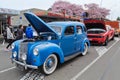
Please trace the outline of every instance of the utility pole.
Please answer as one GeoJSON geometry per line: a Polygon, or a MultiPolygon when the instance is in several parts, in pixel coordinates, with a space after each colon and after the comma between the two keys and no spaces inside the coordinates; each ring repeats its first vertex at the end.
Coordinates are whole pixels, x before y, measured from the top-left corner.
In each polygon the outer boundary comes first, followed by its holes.
{"type": "Polygon", "coordinates": [[[64,9],[62,9],[62,13],[64,16],[64,22],[66,19],[65,18],[66,10],[64,9]]]}
{"type": "Polygon", "coordinates": [[[103,0],[101,0],[100,3],[100,7],[102,7],[102,4],[103,0]]]}

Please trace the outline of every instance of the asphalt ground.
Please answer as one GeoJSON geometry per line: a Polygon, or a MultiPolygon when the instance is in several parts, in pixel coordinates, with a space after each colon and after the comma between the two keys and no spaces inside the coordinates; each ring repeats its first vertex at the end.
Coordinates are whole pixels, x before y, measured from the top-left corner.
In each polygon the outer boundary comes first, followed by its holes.
{"type": "Polygon", "coordinates": [[[120,58],[118,58],[120,54],[119,55],[120,51],[120,41],[119,41],[115,44],[114,45],[114,46],[109,47],[106,53],[99,57],[100,58],[83,73],[84,74],[78,75],[80,76],[75,79],[78,80],[120,80],[120,76],[118,76],[120,73],[120,69],[117,67],[120,67],[120,62],[119,64],[120,58]],[[116,76],[116,77],[114,76],[115,74],[116,76]],[[110,75],[111,74],[113,75],[110,75]]]}
{"type": "MultiPolygon", "coordinates": [[[[114,55],[114,53],[119,54],[115,52],[119,49],[120,41],[119,43],[119,38],[115,38],[115,40],[109,42],[108,45],[109,46],[91,46],[88,51],[88,54],[84,56],[78,56],[68,61],[63,64],[61,64],[57,67],[56,71],[52,74],[47,76],[43,74],[42,74],[38,71],[32,70],[22,71],[16,68],[14,64],[12,64],[10,59],[11,53],[11,51],[6,51],[4,50],[7,44],[5,43],[4,45],[0,44],[0,80],[35,80],[35,76],[37,76],[36,80],[41,80],[40,77],[40,76],[44,76],[45,77],[44,80],[103,80],[111,80],[109,79],[105,79],[107,78],[104,76],[108,76],[109,71],[108,66],[111,65],[120,65],[116,63],[118,62],[112,64],[109,62],[118,60],[118,54],[117,58],[112,58],[114,55]],[[29,78],[25,79],[25,77],[28,77],[29,75],[29,78]],[[112,59],[114,60],[111,60],[112,59]]],[[[111,79],[112,80],[119,80],[117,79],[111,79]]],[[[109,68],[113,68],[115,67],[111,67],[109,68]]],[[[112,71],[111,72],[112,74],[112,71]]]]}

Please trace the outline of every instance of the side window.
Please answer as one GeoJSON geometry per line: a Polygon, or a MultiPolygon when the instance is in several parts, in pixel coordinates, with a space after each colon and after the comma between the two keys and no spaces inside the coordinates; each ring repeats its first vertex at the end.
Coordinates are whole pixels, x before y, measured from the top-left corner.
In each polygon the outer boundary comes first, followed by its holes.
{"type": "Polygon", "coordinates": [[[68,26],[65,30],[65,35],[70,35],[74,34],[74,26],[68,26]]]}
{"type": "Polygon", "coordinates": [[[81,26],[77,25],[79,26],[76,26],[77,34],[82,34],[82,30],[81,26]]]}

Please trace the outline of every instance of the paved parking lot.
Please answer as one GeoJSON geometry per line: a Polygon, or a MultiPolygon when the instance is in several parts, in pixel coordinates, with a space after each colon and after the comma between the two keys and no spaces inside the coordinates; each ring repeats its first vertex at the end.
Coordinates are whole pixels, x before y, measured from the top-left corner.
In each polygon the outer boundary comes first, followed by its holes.
{"type": "Polygon", "coordinates": [[[87,55],[85,56],[78,56],[68,61],[63,64],[61,64],[53,74],[46,76],[42,74],[38,71],[33,70],[21,71],[16,68],[14,64],[12,64],[10,59],[11,53],[11,51],[5,51],[6,44],[4,45],[1,44],[0,47],[0,80],[34,80],[42,80],[39,78],[43,77],[41,78],[45,77],[45,80],[97,80],[101,77],[109,62],[111,57],[113,56],[114,50],[118,49],[120,43],[119,38],[115,38],[115,40],[109,42],[108,46],[91,46],[87,55]]]}

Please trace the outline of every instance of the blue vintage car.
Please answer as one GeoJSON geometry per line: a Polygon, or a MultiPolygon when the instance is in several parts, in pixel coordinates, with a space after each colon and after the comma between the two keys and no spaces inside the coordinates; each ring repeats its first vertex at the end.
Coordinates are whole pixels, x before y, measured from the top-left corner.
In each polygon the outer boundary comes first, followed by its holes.
{"type": "Polygon", "coordinates": [[[46,74],[50,74],[54,72],[58,64],[59,63],[63,63],[67,60],[78,55],[79,54],[86,55],[87,52],[90,45],[89,41],[86,35],[86,29],[84,24],[80,22],[72,21],[63,21],[46,23],[38,17],[35,15],[31,13],[24,13],[24,14],[26,18],[30,23],[33,27],[37,33],[38,36],[35,37],[31,39],[24,39],[16,41],[12,44],[12,55],[11,60],[18,66],[23,66],[25,69],[30,68],[36,69],[40,68],[41,72],[45,73],[46,74]]]}

